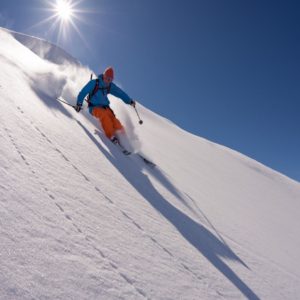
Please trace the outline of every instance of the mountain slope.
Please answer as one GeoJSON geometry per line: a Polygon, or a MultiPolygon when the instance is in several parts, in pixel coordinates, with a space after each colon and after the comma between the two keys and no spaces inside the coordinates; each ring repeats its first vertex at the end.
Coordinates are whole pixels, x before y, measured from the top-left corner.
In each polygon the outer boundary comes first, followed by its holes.
{"type": "Polygon", "coordinates": [[[300,297],[298,251],[300,244],[299,232],[300,184],[234,151],[188,133],[139,104],[138,109],[144,121],[142,126],[138,125],[135,112],[116,98],[111,98],[113,108],[122,121],[135,148],[157,164],[158,168],[150,169],[135,155],[127,158],[105,138],[97,122],[91,118],[86,110],[79,114],[54,99],[61,95],[72,103],[82,86],[89,78],[90,70],[71,62],[62,63],[61,56],[66,61],[68,56],[56,47],[54,58],[46,60],[26,47],[35,43],[35,39],[27,36],[16,39],[4,30],[0,30],[0,93],[1,99],[0,122],[0,223],[0,265],[0,299],[144,299],[244,299],[296,299],[300,297]]]}

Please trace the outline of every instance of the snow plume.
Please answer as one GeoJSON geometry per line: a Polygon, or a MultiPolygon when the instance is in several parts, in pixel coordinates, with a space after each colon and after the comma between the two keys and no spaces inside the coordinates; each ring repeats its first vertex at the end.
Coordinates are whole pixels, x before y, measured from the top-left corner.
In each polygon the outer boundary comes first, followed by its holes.
{"type": "Polygon", "coordinates": [[[82,66],[76,61],[59,48],[45,41],[33,38],[22,34],[0,31],[2,43],[2,54],[6,54],[6,60],[15,66],[19,71],[23,69],[23,75],[30,83],[31,87],[40,99],[46,99],[49,103],[54,101],[57,97],[61,96],[74,104],[79,90],[89,79],[91,71],[89,69],[82,66]],[[15,44],[14,36],[22,44],[15,44]],[[53,55],[54,59],[48,60],[53,55]],[[47,57],[47,60],[42,59],[47,57]]]}
{"type": "MultiPolygon", "coordinates": [[[[140,126],[134,109],[111,96],[112,107],[124,125],[128,138],[137,154],[126,156],[97,129],[100,124],[84,109],[79,113],[54,99],[61,95],[73,105],[80,89],[89,79],[91,70],[67,61],[65,51],[57,51],[52,62],[43,55],[39,56],[25,45],[34,45],[33,37],[25,37],[22,44],[5,31],[0,30],[0,212],[0,299],[16,300],[39,299],[218,299],[300,299],[300,262],[299,258],[300,238],[300,184],[237,152],[186,132],[168,120],[152,112],[138,102],[137,109],[144,123],[140,126]],[[151,168],[139,157],[141,151],[158,166],[151,168]],[[65,62],[59,65],[60,54],[65,62]]],[[[45,43],[47,51],[51,51],[49,44],[45,43]]]]}

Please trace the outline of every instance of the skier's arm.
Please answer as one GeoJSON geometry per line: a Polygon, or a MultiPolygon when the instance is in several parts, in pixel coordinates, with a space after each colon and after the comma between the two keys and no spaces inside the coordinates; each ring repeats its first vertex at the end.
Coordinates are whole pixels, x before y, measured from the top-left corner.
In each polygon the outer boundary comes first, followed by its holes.
{"type": "Polygon", "coordinates": [[[82,89],[79,93],[77,99],[77,104],[78,106],[82,106],[84,99],[86,96],[88,94],[92,92],[95,86],[95,80],[92,80],[88,82],[82,89]]]}
{"type": "Polygon", "coordinates": [[[113,83],[111,83],[110,93],[115,96],[121,99],[127,104],[132,104],[133,100],[133,99],[128,96],[124,91],[115,84],[113,83]]]}

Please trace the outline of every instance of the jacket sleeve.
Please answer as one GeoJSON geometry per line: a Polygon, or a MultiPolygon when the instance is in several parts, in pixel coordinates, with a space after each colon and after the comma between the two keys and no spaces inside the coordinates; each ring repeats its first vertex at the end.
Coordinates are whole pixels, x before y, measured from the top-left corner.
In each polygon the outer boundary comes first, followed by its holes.
{"type": "Polygon", "coordinates": [[[120,88],[115,84],[113,83],[111,83],[110,93],[115,96],[123,100],[126,104],[130,104],[132,100],[132,98],[131,98],[120,88]]]}
{"type": "Polygon", "coordinates": [[[92,92],[95,86],[95,80],[92,80],[88,82],[82,89],[79,93],[77,99],[77,105],[82,105],[85,97],[86,97],[86,95],[92,92]]]}

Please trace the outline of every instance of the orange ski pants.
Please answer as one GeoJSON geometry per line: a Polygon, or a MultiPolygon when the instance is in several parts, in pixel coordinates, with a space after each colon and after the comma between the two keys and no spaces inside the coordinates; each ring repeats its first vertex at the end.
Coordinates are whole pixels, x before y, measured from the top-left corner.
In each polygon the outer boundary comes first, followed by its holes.
{"type": "Polygon", "coordinates": [[[116,131],[121,130],[125,130],[120,122],[116,117],[114,113],[110,108],[94,107],[92,111],[92,115],[98,119],[104,131],[106,136],[110,139],[114,135],[116,131]]]}

